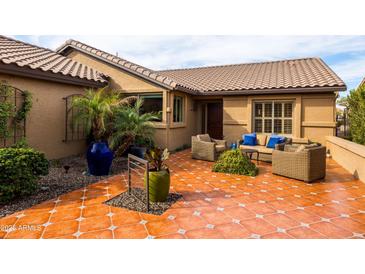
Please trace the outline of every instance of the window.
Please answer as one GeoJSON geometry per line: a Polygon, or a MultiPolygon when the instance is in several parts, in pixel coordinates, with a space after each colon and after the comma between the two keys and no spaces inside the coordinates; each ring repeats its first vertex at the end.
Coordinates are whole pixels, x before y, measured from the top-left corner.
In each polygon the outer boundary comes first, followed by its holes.
{"type": "Polygon", "coordinates": [[[144,94],[138,96],[143,99],[143,105],[141,109],[141,113],[154,113],[159,118],[154,121],[158,121],[161,122],[162,120],[163,100],[163,95],[161,94],[144,94]]]}
{"type": "Polygon", "coordinates": [[[185,99],[181,96],[174,96],[173,109],[173,122],[183,122],[184,118],[184,103],[183,99],[185,99]]]}
{"type": "Polygon", "coordinates": [[[260,133],[290,134],[292,134],[292,127],[293,103],[291,102],[268,101],[266,102],[256,102],[254,105],[254,131],[260,133]]]}

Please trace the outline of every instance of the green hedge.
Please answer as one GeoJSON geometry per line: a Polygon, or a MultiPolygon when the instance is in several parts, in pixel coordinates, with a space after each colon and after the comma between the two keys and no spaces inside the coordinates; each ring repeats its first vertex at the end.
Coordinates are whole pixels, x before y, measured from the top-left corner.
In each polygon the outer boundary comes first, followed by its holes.
{"type": "Polygon", "coordinates": [[[41,175],[48,175],[49,163],[44,154],[37,151],[31,148],[4,148],[0,150],[0,203],[5,203],[15,198],[32,194],[37,188],[37,182],[41,175]]]}
{"type": "Polygon", "coordinates": [[[239,148],[234,150],[228,150],[222,153],[217,161],[213,166],[212,172],[217,172],[235,174],[245,175],[252,176],[256,176],[258,172],[258,168],[250,160],[247,156],[243,155],[239,148]]]}

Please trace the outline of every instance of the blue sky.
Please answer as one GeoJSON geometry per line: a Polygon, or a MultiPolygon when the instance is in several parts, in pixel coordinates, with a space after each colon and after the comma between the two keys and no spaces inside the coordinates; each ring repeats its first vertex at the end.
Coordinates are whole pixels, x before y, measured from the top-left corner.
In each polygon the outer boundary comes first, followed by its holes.
{"type": "Polygon", "coordinates": [[[72,38],[113,54],[117,53],[120,57],[155,70],[161,69],[180,68],[199,66],[218,65],[262,61],[309,57],[320,57],[345,81],[349,90],[356,87],[365,75],[365,36],[129,36],[82,36],[68,35],[46,36],[15,36],[17,39],[51,49],[55,49],[68,39],[72,38]]]}

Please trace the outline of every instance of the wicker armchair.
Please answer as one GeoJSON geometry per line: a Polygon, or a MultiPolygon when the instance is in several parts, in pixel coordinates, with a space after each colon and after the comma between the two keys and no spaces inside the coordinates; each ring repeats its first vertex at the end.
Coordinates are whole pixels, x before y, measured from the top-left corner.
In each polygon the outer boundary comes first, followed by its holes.
{"type": "Polygon", "coordinates": [[[296,152],[299,146],[292,145],[278,146],[277,149],[273,151],[272,158],[272,173],[295,179],[302,180],[306,182],[310,182],[315,180],[324,178],[326,174],[326,147],[323,146],[307,147],[298,152],[296,152]]]}
{"type": "Polygon", "coordinates": [[[204,134],[202,135],[192,136],[192,158],[197,159],[209,161],[215,161],[220,153],[226,150],[227,148],[227,142],[224,140],[219,140],[211,138],[208,134],[204,134]]]}

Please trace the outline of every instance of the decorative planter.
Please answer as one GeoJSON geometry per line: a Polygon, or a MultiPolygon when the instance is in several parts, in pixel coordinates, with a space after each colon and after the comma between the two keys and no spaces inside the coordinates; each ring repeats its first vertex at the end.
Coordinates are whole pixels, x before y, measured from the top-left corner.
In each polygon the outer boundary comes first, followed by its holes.
{"type": "Polygon", "coordinates": [[[146,151],[147,150],[146,147],[142,147],[132,146],[130,148],[130,154],[131,154],[137,157],[144,159],[146,151]]]}
{"type": "MultiPolygon", "coordinates": [[[[168,170],[164,170],[160,171],[150,171],[149,174],[149,200],[152,202],[165,202],[169,193],[170,185],[170,174],[168,170]]],[[[144,181],[145,187],[146,185],[146,177],[145,175],[144,181]]]]}
{"type": "Polygon", "coordinates": [[[104,176],[109,174],[113,158],[113,153],[105,142],[93,142],[89,147],[87,153],[87,160],[89,172],[91,175],[98,176],[104,176]]]}

